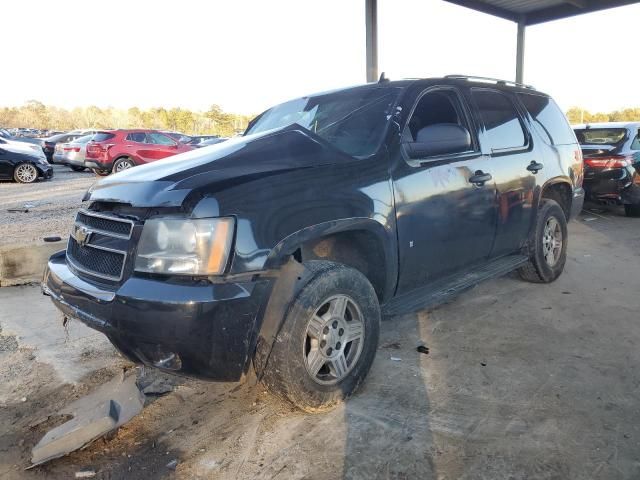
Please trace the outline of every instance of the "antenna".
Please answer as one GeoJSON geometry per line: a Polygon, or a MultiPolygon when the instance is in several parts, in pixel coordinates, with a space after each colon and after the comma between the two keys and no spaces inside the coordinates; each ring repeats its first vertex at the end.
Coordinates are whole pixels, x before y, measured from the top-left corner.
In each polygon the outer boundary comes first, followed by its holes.
{"type": "Polygon", "coordinates": [[[385,77],[385,72],[382,72],[379,78],[378,83],[382,83],[390,81],[389,80],[389,79],[385,77]]]}

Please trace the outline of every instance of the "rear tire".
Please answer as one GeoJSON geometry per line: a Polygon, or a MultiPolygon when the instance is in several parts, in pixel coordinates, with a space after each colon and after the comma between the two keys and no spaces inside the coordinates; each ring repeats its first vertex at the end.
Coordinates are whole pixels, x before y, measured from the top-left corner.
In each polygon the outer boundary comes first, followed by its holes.
{"type": "Polygon", "coordinates": [[[304,264],[312,273],[312,278],[300,291],[291,305],[271,352],[262,382],[272,393],[287,400],[303,411],[313,413],[330,410],[351,396],[366,376],[374,360],[379,338],[380,309],[375,291],[365,276],[356,270],[338,263],[320,261],[311,261],[304,264]]]}
{"type": "Polygon", "coordinates": [[[631,205],[625,204],[624,207],[626,216],[629,217],[640,217],[640,205],[631,205]]]}
{"type": "Polygon", "coordinates": [[[34,183],[38,179],[39,173],[37,169],[34,165],[27,163],[21,163],[16,166],[14,170],[13,177],[16,182],[25,184],[34,183]]]}
{"type": "Polygon", "coordinates": [[[567,221],[563,210],[556,201],[544,198],[541,202],[538,212],[535,229],[529,242],[529,262],[518,270],[520,277],[524,280],[535,283],[550,283],[556,280],[562,272],[566,261],[567,241],[567,221]]]}
{"type": "Polygon", "coordinates": [[[108,176],[110,173],[111,172],[107,170],[93,169],[92,168],[93,173],[97,175],[98,176],[108,176]]]}
{"type": "Polygon", "coordinates": [[[117,173],[121,171],[129,169],[135,166],[135,163],[129,158],[125,157],[117,159],[114,163],[112,169],[113,173],[117,173]]]}

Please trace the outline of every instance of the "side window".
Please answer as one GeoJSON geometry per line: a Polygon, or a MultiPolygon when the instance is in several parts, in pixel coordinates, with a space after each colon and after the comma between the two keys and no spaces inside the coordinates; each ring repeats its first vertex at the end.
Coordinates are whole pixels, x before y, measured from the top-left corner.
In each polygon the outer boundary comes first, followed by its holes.
{"type": "Polygon", "coordinates": [[[174,145],[176,142],[169,137],[165,135],[158,133],[149,133],[148,135],[149,139],[149,143],[161,145],[174,145]]]}
{"type": "Polygon", "coordinates": [[[146,135],[144,132],[132,132],[127,135],[126,140],[135,142],[140,143],[145,143],[146,135]]]}
{"type": "Polygon", "coordinates": [[[633,150],[640,150],[640,130],[638,130],[632,143],[630,148],[633,150]]]}
{"type": "Polygon", "coordinates": [[[514,104],[509,97],[497,91],[473,89],[472,94],[479,110],[479,114],[485,128],[490,144],[491,150],[499,150],[519,148],[523,147],[527,144],[525,132],[514,104]]]}
{"type": "Polygon", "coordinates": [[[410,158],[415,159],[441,155],[453,155],[473,151],[470,132],[459,97],[453,89],[443,89],[425,93],[418,101],[402,134],[402,140],[405,151],[410,158]]]}
{"type": "Polygon", "coordinates": [[[533,125],[537,132],[550,144],[555,145],[574,144],[576,140],[566,118],[552,98],[534,94],[517,94],[517,95],[533,119],[533,125]]]}

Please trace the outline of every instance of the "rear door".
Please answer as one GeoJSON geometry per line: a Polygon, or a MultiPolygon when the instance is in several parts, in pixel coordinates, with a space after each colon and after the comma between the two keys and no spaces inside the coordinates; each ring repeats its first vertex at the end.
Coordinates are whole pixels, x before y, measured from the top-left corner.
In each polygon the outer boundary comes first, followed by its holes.
{"type": "Polygon", "coordinates": [[[475,111],[482,129],[481,140],[483,152],[490,156],[490,170],[495,181],[497,197],[497,222],[495,240],[490,257],[498,257],[515,252],[523,247],[528,238],[529,232],[535,213],[533,209],[534,195],[537,183],[537,172],[545,166],[541,150],[534,149],[533,140],[527,128],[523,117],[512,94],[489,88],[472,88],[470,92],[471,100],[475,106],[475,111]]]}

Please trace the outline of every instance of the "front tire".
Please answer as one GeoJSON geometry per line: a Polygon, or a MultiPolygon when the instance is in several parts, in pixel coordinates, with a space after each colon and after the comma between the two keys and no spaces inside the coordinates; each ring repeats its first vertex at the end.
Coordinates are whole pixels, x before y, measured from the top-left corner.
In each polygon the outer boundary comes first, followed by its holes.
{"type": "Polygon", "coordinates": [[[529,262],[518,270],[522,279],[535,283],[550,283],[556,280],[563,271],[566,260],[566,255],[568,240],[567,222],[564,212],[558,203],[550,199],[542,199],[538,212],[535,229],[529,243],[529,262]]]}
{"type": "Polygon", "coordinates": [[[13,176],[15,181],[19,183],[34,183],[38,178],[39,174],[37,169],[34,165],[27,163],[21,163],[15,167],[13,176]]]}
{"type": "Polygon", "coordinates": [[[273,393],[287,400],[302,410],[311,413],[326,411],[333,408],[353,394],[367,374],[373,362],[378,344],[381,313],[376,294],[371,284],[362,273],[345,265],[323,261],[311,261],[304,264],[312,273],[312,278],[300,291],[290,307],[272,350],[262,382],[273,393]]]}

